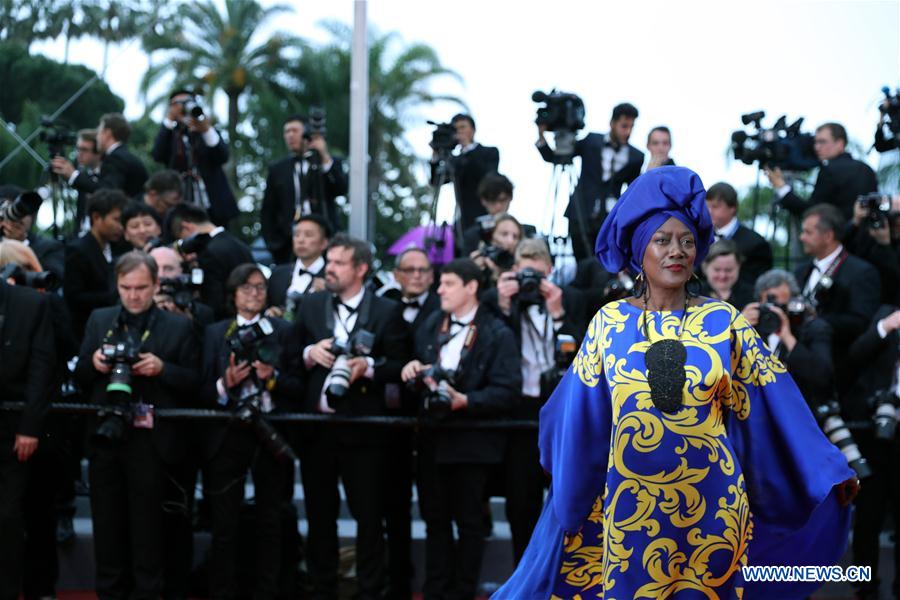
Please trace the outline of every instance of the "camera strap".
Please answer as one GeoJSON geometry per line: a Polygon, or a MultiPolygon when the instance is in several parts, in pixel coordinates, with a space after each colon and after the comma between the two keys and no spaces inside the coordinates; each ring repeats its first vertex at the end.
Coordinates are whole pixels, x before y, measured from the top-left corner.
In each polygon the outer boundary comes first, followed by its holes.
{"type": "MultiPolygon", "coordinates": [[[[156,308],[154,304],[149,310],[149,314],[144,328],[139,337],[135,338],[131,338],[141,349],[146,341],[149,337],[157,316],[156,308]]],[[[125,319],[125,312],[120,305],[117,314],[114,320],[116,327],[110,327],[105,336],[105,340],[111,340],[117,329],[121,329],[124,333],[130,337],[128,324],[125,319]]]]}
{"type": "Polygon", "coordinates": [[[540,330],[531,315],[529,307],[522,309],[522,318],[526,325],[526,334],[531,341],[535,351],[536,357],[542,370],[552,364],[547,351],[547,335],[552,326],[549,314],[545,312],[540,313],[544,316],[543,326],[540,330]]]}
{"type": "Polygon", "coordinates": [[[818,297],[820,293],[831,288],[833,284],[833,277],[835,273],[847,259],[849,253],[845,250],[843,250],[832,262],[826,270],[820,277],[816,284],[805,296],[814,305],[818,305],[819,302],[818,297]]]}
{"type": "Polygon", "coordinates": [[[451,319],[449,315],[445,315],[438,336],[437,345],[438,343],[437,361],[440,362],[441,354],[442,350],[454,339],[465,331],[466,335],[457,365],[453,372],[454,375],[459,372],[461,366],[474,345],[477,335],[477,329],[474,318],[468,325],[462,327],[455,334],[450,334],[451,319]]]}

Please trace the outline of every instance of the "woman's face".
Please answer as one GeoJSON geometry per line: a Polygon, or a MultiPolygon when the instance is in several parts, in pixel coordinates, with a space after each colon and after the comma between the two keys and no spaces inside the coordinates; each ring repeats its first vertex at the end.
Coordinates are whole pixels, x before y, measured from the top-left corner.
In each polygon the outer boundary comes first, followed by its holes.
{"type": "Polygon", "coordinates": [[[506,220],[500,222],[494,230],[492,237],[492,241],[494,245],[508,251],[513,254],[520,240],[520,231],[513,221],[506,220]]]}
{"type": "Polygon", "coordinates": [[[691,277],[696,256],[696,248],[694,236],[682,222],[675,218],[669,218],[653,235],[646,249],[643,261],[644,276],[651,285],[656,287],[671,288],[683,287],[691,277]]]}
{"type": "Polygon", "coordinates": [[[705,268],[706,277],[710,287],[716,290],[731,290],[739,278],[740,271],[738,262],[733,254],[727,254],[718,256],[707,264],[705,268]]]}

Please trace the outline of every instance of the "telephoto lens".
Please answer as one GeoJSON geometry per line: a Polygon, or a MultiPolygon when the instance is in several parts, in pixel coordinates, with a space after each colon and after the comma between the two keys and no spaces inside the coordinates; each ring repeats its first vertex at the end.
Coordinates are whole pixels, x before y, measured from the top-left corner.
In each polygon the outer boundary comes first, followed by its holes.
{"type": "Polygon", "coordinates": [[[876,399],[876,404],[874,417],[875,431],[875,437],[880,440],[887,441],[893,441],[895,434],[898,420],[897,413],[898,408],[897,403],[897,396],[888,389],[879,393],[876,399]]]}
{"type": "Polygon", "coordinates": [[[342,398],[346,395],[350,385],[350,379],[351,371],[349,365],[349,360],[346,355],[342,354],[335,359],[330,375],[330,383],[326,393],[331,398],[342,398]]]}
{"type": "Polygon", "coordinates": [[[862,455],[855,441],[840,414],[839,405],[833,400],[816,406],[814,414],[821,428],[830,441],[843,453],[849,465],[856,473],[860,480],[868,477],[873,473],[866,460],[862,455]]]}

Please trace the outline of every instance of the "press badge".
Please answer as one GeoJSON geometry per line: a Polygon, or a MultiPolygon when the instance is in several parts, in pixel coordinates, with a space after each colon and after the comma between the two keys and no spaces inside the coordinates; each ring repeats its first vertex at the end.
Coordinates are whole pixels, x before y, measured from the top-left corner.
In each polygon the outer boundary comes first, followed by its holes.
{"type": "Polygon", "coordinates": [[[138,403],[133,406],[133,427],[141,429],[154,429],[154,406],[149,404],[142,403],[138,403]]]}

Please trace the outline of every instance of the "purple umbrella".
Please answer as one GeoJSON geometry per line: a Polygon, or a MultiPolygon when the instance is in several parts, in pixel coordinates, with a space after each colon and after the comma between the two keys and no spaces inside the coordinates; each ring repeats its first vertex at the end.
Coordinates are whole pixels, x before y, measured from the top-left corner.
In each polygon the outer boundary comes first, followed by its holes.
{"type": "Polygon", "coordinates": [[[436,264],[446,264],[454,259],[454,240],[452,227],[445,223],[441,225],[429,225],[414,227],[400,237],[388,250],[389,255],[397,255],[411,247],[418,247],[426,250],[430,261],[436,264]]]}

